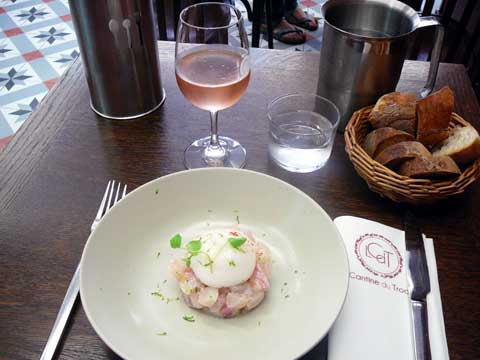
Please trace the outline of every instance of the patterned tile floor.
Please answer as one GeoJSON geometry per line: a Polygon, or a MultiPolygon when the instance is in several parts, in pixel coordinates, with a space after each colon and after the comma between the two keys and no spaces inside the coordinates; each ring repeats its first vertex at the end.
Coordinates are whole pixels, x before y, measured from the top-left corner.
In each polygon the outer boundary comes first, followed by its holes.
{"type": "Polygon", "coordinates": [[[0,0],[0,149],[7,143],[9,138],[13,135],[36,108],[46,94],[55,84],[60,76],[74,59],[79,56],[79,52],[72,23],[67,0],[0,0]]]}
{"type": "MultiPolygon", "coordinates": [[[[68,0],[0,0],[0,152],[15,133],[37,107],[49,90],[55,85],[59,78],[68,67],[79,55],[79,51],[68,6],[68,0]]],[[[320,28],[315,32],[309,32],[307,36],[308,40],[306,44],[298,46],[289,46],[275,41],[274,47],[278,49],[309,51],[320,49],[322,25],[320,21],[320,28]]],[[[316,17],[320,17],[320,6],[326,0],[300,0],[300,5],[316,17]]],[[[267,40],[261,39],[261,47],[267,48],[267,40]]],[[[247,30],[251,31],[250,23],[247,30]]]]}

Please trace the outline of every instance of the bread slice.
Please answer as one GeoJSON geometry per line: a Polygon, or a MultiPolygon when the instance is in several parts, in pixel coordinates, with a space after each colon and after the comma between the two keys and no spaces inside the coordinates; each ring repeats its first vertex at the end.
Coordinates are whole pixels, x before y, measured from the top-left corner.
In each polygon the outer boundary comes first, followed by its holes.
{"type": "Polygon", "coordinates": [[[389,127],[385,127],[374,130],[365,137],[364,144],[364,148],[368,155],[374,158],[381,152],[386,148],[397,143],[405,141],[414,141],[414,136],[406,132],[389,127]]]}
{"type": "Polygon", "coordinates": [[[398,173],[402,175],[414,178],[439,179],[459,176],[461,172],[454,160],[448,156],[439,156],[435,157],[416,157],[410,160],[405,161],[398,169],[398,173]]]}
{"type": "Polygon", "coordinates": [[[449,125],[454,106],[454,95],[452,90],[448,87],[445,87],[440,90],[428,96],[417,103],[417,140],[428,146],[432,146],[437,144],[447,138],[449,134],[449,125]]]}
{"type": "Polygon", "coordinates": [[[382,96],[377,102],[369,116],[369,121],[374,128],[391,127],[415,135],[416,123],[416,95],[413,93],[407,93],[393,92],[382,96]]]}
{"type": "Polygon", "coordinates": [[[472,162],[476,159],[480,157],[480,138],[478,133],[473,126],[467,126],[465,127],[457,127],[452,131],[450,136],[433,152],[433,156],[440,156],[447,155],[451,157],[460,165],[466,165],[472,162]]]}
{"type": "Polygon", "coordinates": [[[399,165],[405,161],[420,156],[426,157],[430,157],[431,155],[427,148],[419,142],[413,141],[405,141],[393,145],[383,150],[375,159],[375,160],[383,165],[388,167],[393,168],[399,165]]]}

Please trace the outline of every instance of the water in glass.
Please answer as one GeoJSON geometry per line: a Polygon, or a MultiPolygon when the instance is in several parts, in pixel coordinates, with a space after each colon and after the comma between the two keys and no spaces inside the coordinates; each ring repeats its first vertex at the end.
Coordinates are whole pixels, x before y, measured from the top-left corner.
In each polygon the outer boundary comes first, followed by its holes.
{"type": "Polygon", "coordinates": [[[291,171],[298,172],[310,172],[321,168],[329,158],[332,150],[335,129],[331,122],[325,117],[315,112],[302,110],[298,110],[275,115],[274,122],[270,126],[270,139],[269,150],[272,157],[279,165],[291,171]]]}

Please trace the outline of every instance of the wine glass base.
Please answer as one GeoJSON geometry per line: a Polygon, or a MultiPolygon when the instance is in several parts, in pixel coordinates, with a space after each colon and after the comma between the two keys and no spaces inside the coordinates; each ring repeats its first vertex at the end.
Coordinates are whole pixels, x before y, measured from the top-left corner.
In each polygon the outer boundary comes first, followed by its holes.
{"type": "Polygon", "coordinates": [[[185,151],[184,162],[187,169],[203,168],[208,167],[220,167],[243,168],[246,162],[246,151],[240,143],[233,139],[223,136],[219,136],[219,142],[225,151],[226,154],[224,158],[213,162],[207,162],[205,159],[205,150],[210,143],[210,137],[201,138],[193,142],[185,151]]]}

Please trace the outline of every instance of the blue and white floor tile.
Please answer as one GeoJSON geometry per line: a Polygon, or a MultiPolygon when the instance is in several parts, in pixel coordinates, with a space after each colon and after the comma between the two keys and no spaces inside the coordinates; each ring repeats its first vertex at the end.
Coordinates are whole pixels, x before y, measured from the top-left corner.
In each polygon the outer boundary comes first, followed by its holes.
{"type": "Polygon", "coordinates": [[[48,92],[47,90],[36,95],[29,97],[24,98],[17,102],[14,102],[1,107],[1,112],[3,117],[10,127],[15,133],[18,129],[28,117],[37,107],[44,97],[48,92]]]}
{"type": "Polygon", "coordinates": [[[21,55],[16,46],[12,43],[11,39],[7,38],[2,38],[4,39],[0,39],[0,62],[2,62],[5,60],[13,58],[21,55]]]}
{"type": "Polygon", "coordinates": [[[13,99],[13,95],[17,92],[42,83],[42,81],[38,75],[35,72],[30,64],[31,63],[24,63],[17,66],[8,67],[4,68],[0,68],[0,97],[2,97],[0,104],[4,103],[4,99],[9,97],[13,99]]]}
{"type": "Polygon", "coordinates": [[[46,56],[46,59],[51,66],[58,72],[56,73],[61,73],[67,69],[80,54],[78,47],[75,47],[52,55],[46,56]]]}
{"type": "Polygon", "coordinates": [[[35,6],[31,6],[31,5],[21,8],[12,11],[10,15],[10,19],[14,22],[16,26],[25,29],[29,26],[50,20],[55,20],[58,16],[47,4],[40,2],[35,6]]]}
{"type": "Polygon", "coordinates": [[[68,42],[72,42],[76,45],[76,39],[74,31],[65,23],[61,23],[56,25],[50,25],[29,31],[25,33],[25,34],[32,44],[38,49],[43,49],[47,47],[54,46],[63,43],[68,42]]]}
{"type": "Polygon", "coordinates": [[[1,139],[10,136],[16,132],[67,68],[79,55],[79,51],[68,6],[68,0],[0,0],[0,151],[4,143],[1,139]]]}

